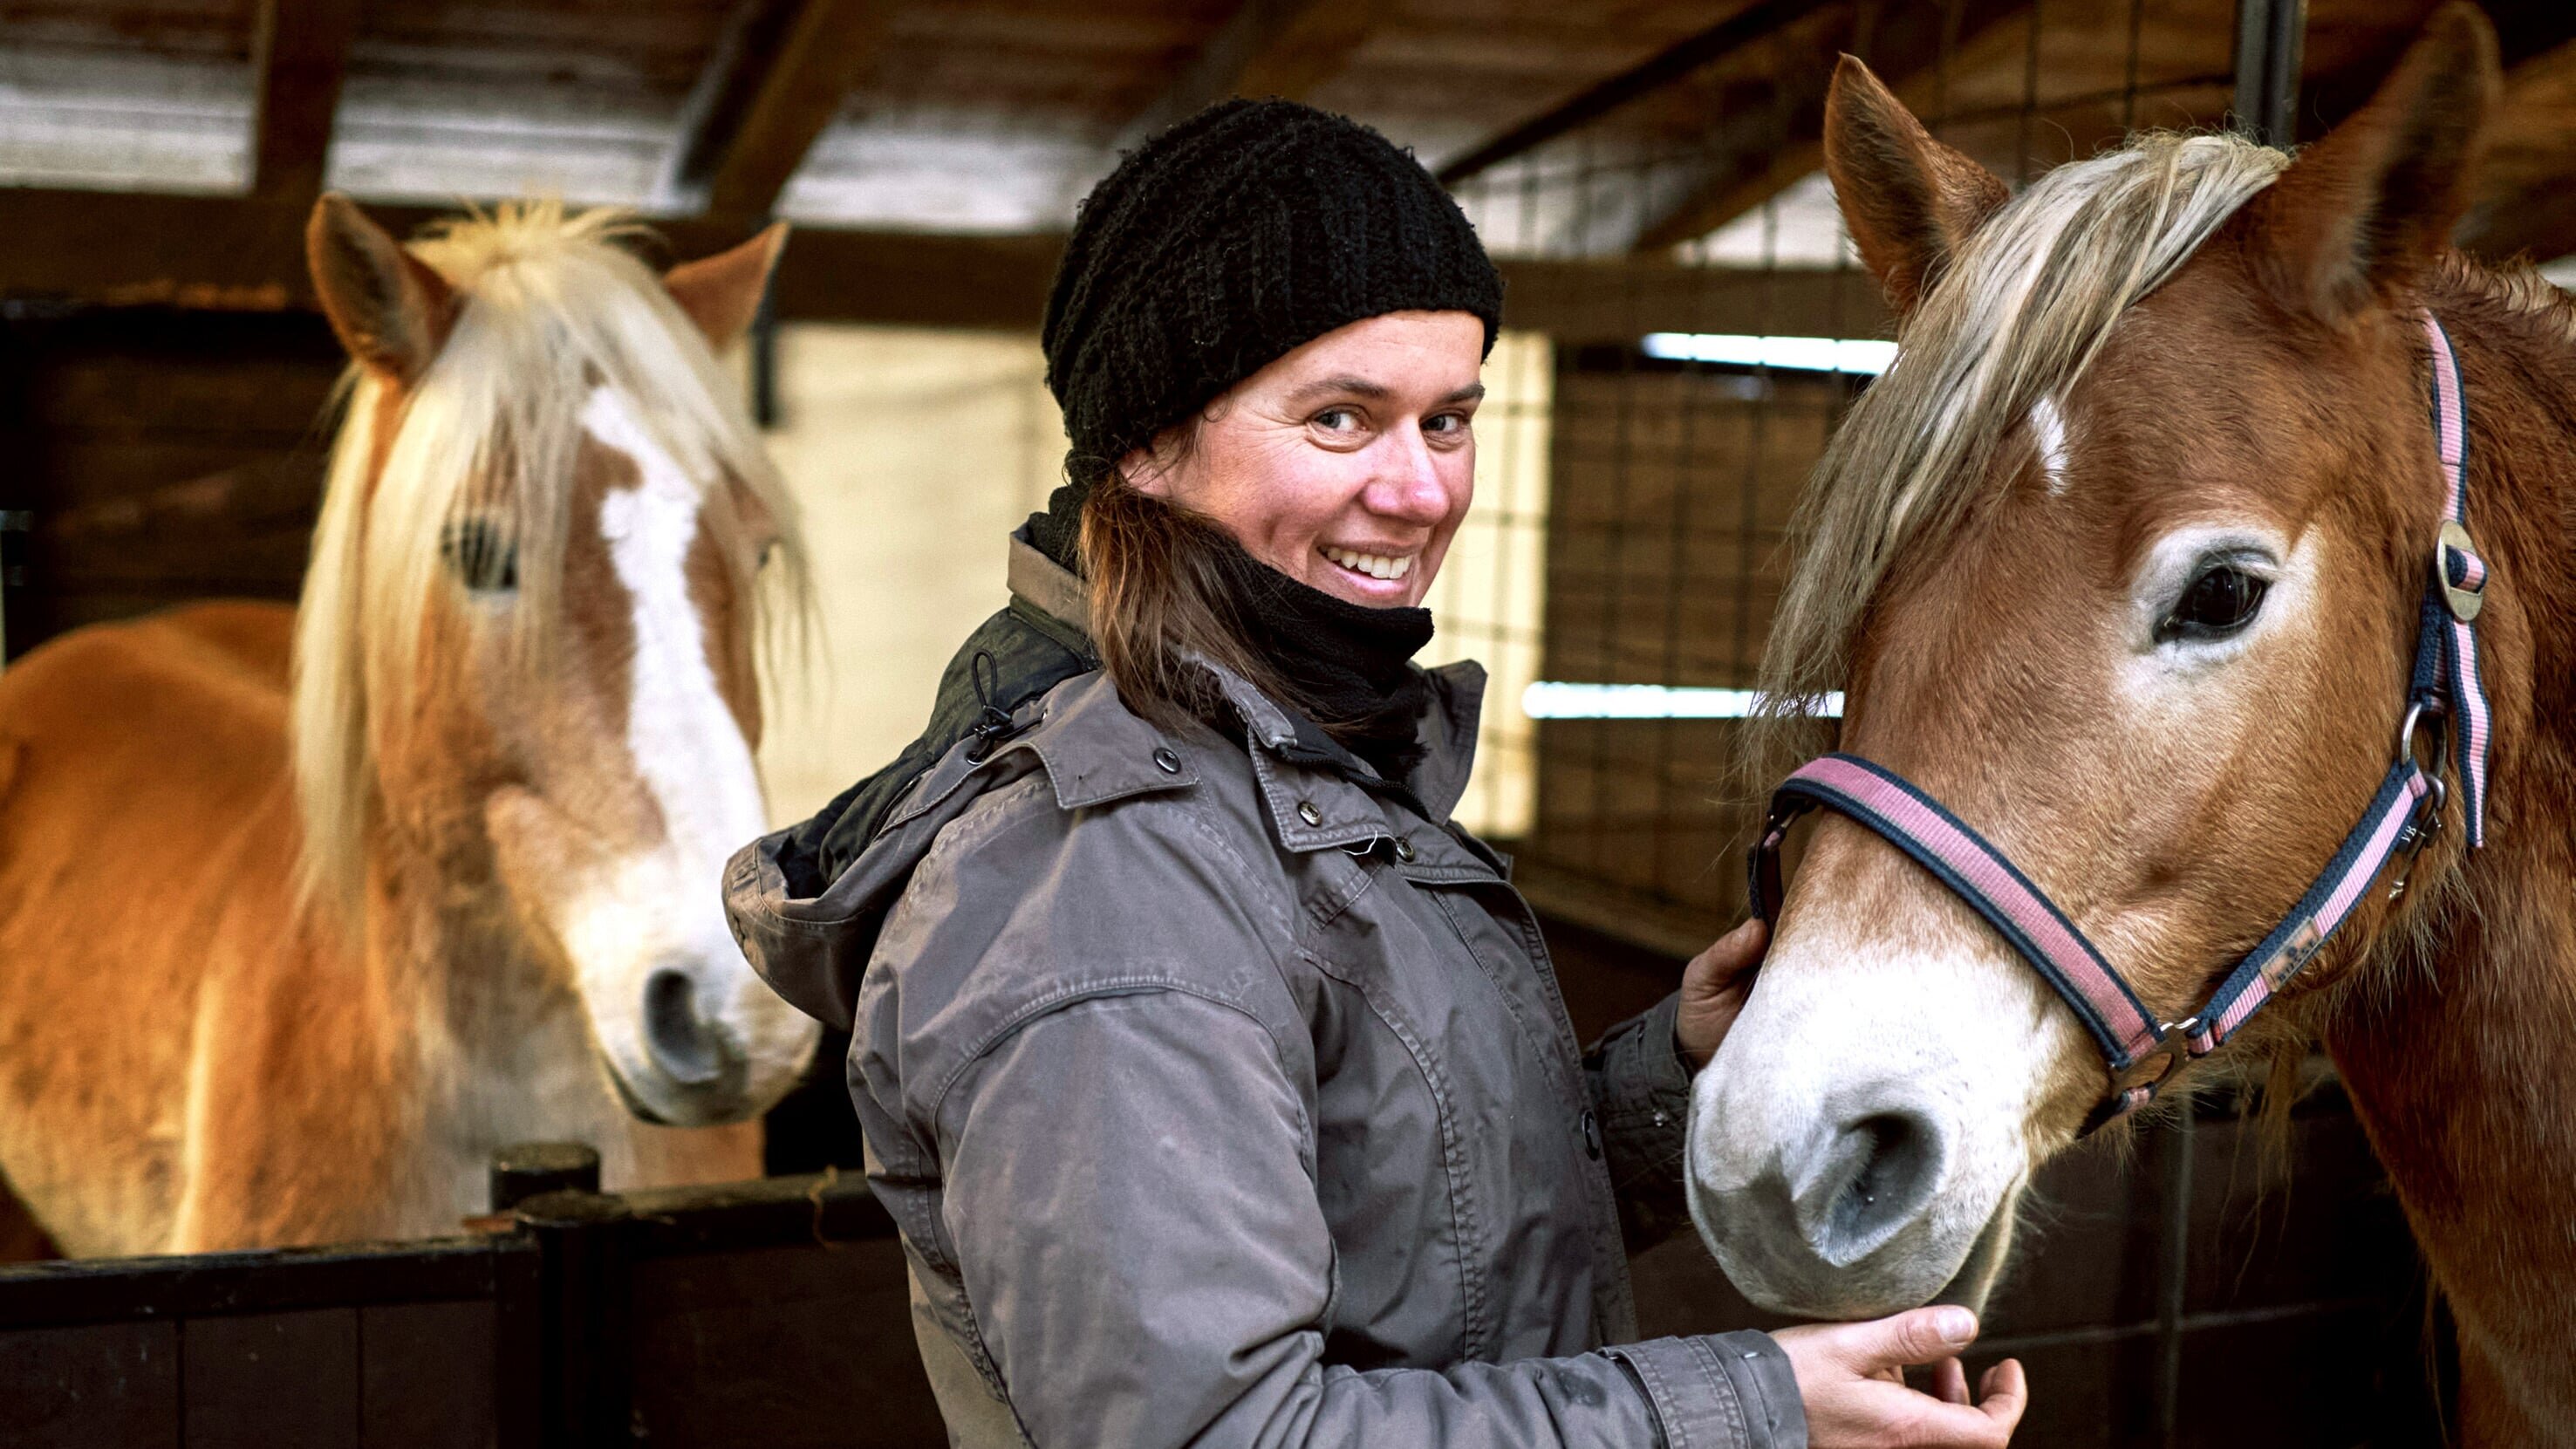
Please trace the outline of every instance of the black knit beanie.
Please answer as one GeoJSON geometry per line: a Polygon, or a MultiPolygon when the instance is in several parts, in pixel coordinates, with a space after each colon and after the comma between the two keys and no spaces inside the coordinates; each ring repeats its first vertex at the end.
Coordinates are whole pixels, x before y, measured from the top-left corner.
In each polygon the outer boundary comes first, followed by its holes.
{"type": "MultiPolygon", "coordinates": [[[[1216,104],[1150,139],[1093,189],[1081,207],[1053,285],[1042,330],[1048,385],[1060,404],[1070,442],[1067,482],[1040,527],[1050,534],[1072,526],[1082,496],[1125,456],[1188,418],[1236,383],[1298,346],[1348,323],[1401,310],[1467,311],[1482,319],[1487,353],[1500,326],[1501,280],[1459,207],[1420,164],[1377,132],[1343,117],[1294,102],[1234,100],[1216,104]]],[[[1070,539],[1041,537],[1040,546],[1070,562],[1070,539]]]]}

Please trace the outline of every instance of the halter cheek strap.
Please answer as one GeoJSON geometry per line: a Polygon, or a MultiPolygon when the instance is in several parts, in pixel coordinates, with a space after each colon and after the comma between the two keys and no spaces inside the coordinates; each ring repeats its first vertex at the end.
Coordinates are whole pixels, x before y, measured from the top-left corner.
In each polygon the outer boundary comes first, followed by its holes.
{"type": "Polygon", "coordinates": [[[2466,416],[2457,359],[2441,326],[2428,311],[2421,316],[2432,358],[2432,419],[2445,482],[2445,504],[2394,761],[2360,819],[2289,913],[2228,972],[2198,1010],[2178,1021],[2162,1020],[2062,911],[1998,849],[1909,780],[1864,758],[1836,752],[1810,761],[1777,787],[1764,831],[1751,852],[1751,900],[1758,915],[1776,921],[1783,895],[1778,852],[1793,821],[1811,809],[1826,808],[1875,832],[1919,864],[1985,920],[2066,1002],[2103,1053],[2113,1085],[2082,1128],[2087,1133],[2144,1105],[2187,1061],[2214,1052],[2301,970],[2344,923],[2392,858],[2413,856],[2440,826],[2447,789],[2441,776],[2448,750],[2437,749],[2427,770],[2414,745],[2421,724],[2452,737],[2469,845],[2484,845],[2489,717],[2474,629],[2489,571],[2466,530],[2466,416]],[[2165,1060],[2151,1081],[2129,1083],[2134,1068],[2159,1055],[2165,1060]]]}

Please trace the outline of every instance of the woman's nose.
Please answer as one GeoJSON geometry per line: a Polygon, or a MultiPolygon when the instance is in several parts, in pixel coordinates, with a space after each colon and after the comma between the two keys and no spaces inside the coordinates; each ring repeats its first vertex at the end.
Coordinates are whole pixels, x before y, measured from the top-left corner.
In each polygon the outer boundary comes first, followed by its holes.
{"type": "Polygon", "coordinates": [[[1452,482],[1418,426],[1408,426],[1386,437],[1384,465],[1370,487],[1368,501],[1372,511],[1409,522],[1431,525],[1447,517],[1452,508],[1452,482]]]}

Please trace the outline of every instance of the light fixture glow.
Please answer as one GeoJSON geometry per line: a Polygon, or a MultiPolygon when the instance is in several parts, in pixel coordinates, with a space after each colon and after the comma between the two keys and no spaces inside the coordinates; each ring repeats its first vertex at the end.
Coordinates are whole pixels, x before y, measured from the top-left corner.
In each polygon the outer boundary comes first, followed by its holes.
{"type": "MultiPolygon", "coordinates": [[[[1531,719],[1742,719],[1758,713],[1766,698],[1761,691],[1648,685],[1536,681],[1526,687],[1521,701],[1524,714],[1531,719]]],[[[1819,697],[1806,713],[1823,718],[1840,718],[1843,695],[1834,691],[1819,697]]]]}
{"type": "Polygon", "coordinates": [[[1873,375],[1882,374],[1895,358],[1896,344],[1888,341],[1798,336],[1661,332],[1648,334],[1640,345],[1647,356],[1657,359],[1765,367],[1776,369],[1873,375]]]}

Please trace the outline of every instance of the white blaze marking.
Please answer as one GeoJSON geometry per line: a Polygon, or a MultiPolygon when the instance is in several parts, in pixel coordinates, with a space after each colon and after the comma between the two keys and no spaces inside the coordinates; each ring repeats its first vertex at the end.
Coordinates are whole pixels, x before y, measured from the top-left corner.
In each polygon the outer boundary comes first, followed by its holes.
{"type": "Polygon", "coordinates": [[[712,850],[718,862],[761,831],[765,822],[752,754],[718,686],[684,565],[698,528],[702,492],[641,424],[621,394],[603,386],[592,393],[581,416],[585,428],[597,441],[630,457],[641,479],[632,490],[610,490],[601,501],[601,525],[617,574],[632,596],[635,643],[627,740],[637,766],[660,808],[671,845],[687,854],[712,850]]]}
{"type": "Polygon", "coordinates": [[[2044,396],[2033,406],[2029,421],[2033,431],[2050,494],[2054,496],[2062,495],[2066,487],[2067,439],[2065,422],[2061,409],[2053,398],[2044,396]]]}
{"type": "Polygon", "coordinates": [[[618,577],[631,595],[634,644],[626,738],[629,753],[665,824],[665,840],[615,863],[566,914],[565,943],[583,972],[585,994],[603,1045],[640,1089],[651,1075],[642,1043],[641,1009],[644,980],[657,965],[689,971],[703,1015],[728,1027],[751,1058],[755,1092],[801,1066],[813,1026],[772,994],[743,961],[726,927],[721,906],[721,874],[729,855],[766,829],[766,812],[750,748],[719,687],[685,568],[697,532],[703,492],[656,441],[620,393],[604,386],[592,392],[580,417],[596,441],[629,457],[639,472],[638,486],[605,493],[599,523],[618,577]]]}

